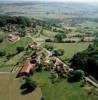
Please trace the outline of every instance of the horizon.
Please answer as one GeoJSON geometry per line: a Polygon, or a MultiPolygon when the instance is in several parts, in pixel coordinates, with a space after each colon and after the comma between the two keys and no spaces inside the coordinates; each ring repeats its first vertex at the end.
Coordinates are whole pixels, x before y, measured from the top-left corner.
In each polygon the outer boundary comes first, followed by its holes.
{"type": "Polygon", "coordinates": [[[12,3],[17,2],[15,3],[20,2],[24,2],[22,3],[27,2],[65,2],[66,4],[66,2],[79,3],[98,3],[98,0],[0,0],[0,2],[4,2],[7,3],[14,2],[12,3]]]}

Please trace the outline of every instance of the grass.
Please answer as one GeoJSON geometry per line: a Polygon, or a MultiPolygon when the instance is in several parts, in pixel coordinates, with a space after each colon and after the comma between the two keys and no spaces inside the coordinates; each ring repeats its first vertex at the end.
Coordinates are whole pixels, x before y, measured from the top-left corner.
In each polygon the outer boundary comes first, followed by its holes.
{"type": "Polygon", "coordinates": [[[16,79],[15,78],[15,74],[7,73],[9,74],[3,73],[5,74],[0,74],[0,100],[40,100],[41,98],[41,92],[40,88],[37,88],[34,92],[27,94],[23,94],[25,95],[21,94],[22,91],[20,89],[21,84],[22,86],[22,80],[16,79]]]}
{"type": "MultiPolygon", "coordinates": [[[[11,53],[9,54],[13,54],[17,52],[16,49],[18,47],[23,46],[21,47],[25,47],[29,44],[32,43],[32,39],[25,37],[26,38],[21,38],[21,40],[17,41],[19,42],[13,43],[11,42],[6,39],[3,43],[0,44],[0,51],[6,51],[6,54],[11,53]]],[[[10,59],[9,60],[8,62],[6,58],[7,57],[4,57],[0,58],[0,71],[10,71],[12,67],[16,64],[23,55],[24,53],[23,52],[21,53],[16,55],[10,59]]]]}
{"type": "Polygon", "coordinates": [[[3,50],[7,52],[8,53],[16,53],[16,48],[20,46],[24,47],[28,46],[26,45],[30,43],[33,41],[29,38],[25,37],[24,38],[20,38],[22,39],[20,40],[15,43],[13,43],[7,40],[7,39],[2,43],[0,45],[0,50],[3,50]]]}
{"type": "Polygon", "coordinates": [[[47,31],[49,30],[44,30],[43,33],[44,36],[52,38],[57,34],[59,34],[57,32],[47,31]]]}
{"type": "Polygon", "coordinates": [[[35,73],[33,77],[33,79],[37,81],[38,85],[41,87],[43,95],[45,98],[45,100],[90,100],[85,91],[83,87],[82,89],[81,86],[80,88],[81,82],[73,83],[69,83],[65,80],[60,80],[60,82],[53,84],[51,83],[51,79],[49,78],[50,74],[47,72],[42,72],[38,73],[35,73]]]}
{"type": "Polygon", "coordinates": [[[64,55],[60,57],[60,58],[64,60],[65,59],[69,59],[76,53],[84,50],[87,49],[87,48],[90,43],[86,43],[88,42],[84,43],[46,43],[50,45],[51,45],[56,48],[59,49],[63,49],[65,53],[64,54],[64,55]]]}

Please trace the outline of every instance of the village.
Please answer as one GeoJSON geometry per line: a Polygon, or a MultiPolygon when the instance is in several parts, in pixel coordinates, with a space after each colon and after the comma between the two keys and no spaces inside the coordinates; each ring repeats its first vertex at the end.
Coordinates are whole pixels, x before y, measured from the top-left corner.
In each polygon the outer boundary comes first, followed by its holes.
{"type": "Polygon", "coordinates": [[[49,24],[41,25],[45,23],[40,23],[40,20],[39,23],[35,22],[38,24],[33,23],[29,26],[25,26],[14,24],[8,24],[2,27],[1,28],[1,34],[4,35],[3,41],[1,41],[1,54],[3,54],[0,59],[1,61],[1,67],[0,71],[1,77],[3,80],[0,85],[6,85],[7,89],[2,89],[5,87],[1,87],[0,91],[1,90],[6,94],[9,90],[10,91],[7,95],[11,97],[7,100],[13,100],[14,97],[18,97],[18,100],[26,100],[29,98],[35,100],[59,100],[58,95],[63,95],[61,96],[62,100],[66,100],[63,98],[68,98],[72,97],[67,94],[74,95],[75,97],[73,98],[77,98],[77,93],[81,93],[78,95],[78,99],[80,100],[80,94],[84,96],[86,100],[86,96],[90,96],[95,95],[92,91],[97,91],[98,85],[97,81],[96,81],[91,77],[92,78],[88,77],[91,75],[87,75],[84,73],[86,72],[81,69],[74,69],[71,65],[70,60],[74,55],[76,53],[84,50],[88,48],[89,44],[92,43],[90,40],[88,44],[88,40],[83,42],[76,42],[71,43],[72,41],[68,43],[64,42],[62,36],[62,35],[66,37],[63,33],[59,33],[59,31],[63,29],[61,28],[60,27],[58,32],[53,32],[52,28],[58,29],[58,27],[54,27],[53,25],[50,26],[50,30],[48,25],[49,24]],[[83,47],[80,47],[82,43],[83,47]],[[50,92],[51,96],[48,96],[50,92]],[[55,98],[55,94],[57,95],[55,98]],[[52,40],[54,41],[49,41],[52,40]],[[4,84],[7,83],[9,84],[4,84]],[[12,93],[13,95],[10,94],[12,93]]]}

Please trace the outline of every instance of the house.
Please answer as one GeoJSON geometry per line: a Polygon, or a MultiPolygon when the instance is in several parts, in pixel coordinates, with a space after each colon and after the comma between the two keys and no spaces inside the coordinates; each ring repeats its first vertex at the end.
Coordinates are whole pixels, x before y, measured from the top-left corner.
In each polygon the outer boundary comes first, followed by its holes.
{"type": "Polygon", "coordinates": [[[25,31],[27,33],[32,33],[33,31],[33,29],[31,28],[26,28],[25,31]]]}
{"type": "Polygon", "coordinates": [[[53,63],[54,63],[53,71],[60,72],[60,73],[64,73],[65,75],[69,73],[69,72],[73,70],[74,69],[69,68],[69,66],[64,63],[64,62],[57,58],[56,57],[53,63]]]}
{"type": "Polygon", "coordinates": [[[19,40],[20,39],[18,35],[15,34],[17,33],[13,33],[8,35],[8,40],[12,42],[15,42],[19,40]]]}
{"type": "Polygon", "coordinates": [[[45,56],[43,63],[45,64],[43,65],[48,65],[50,62],[48,55],[46,58],[45,56]]]}
{"type": "Polygon", "coordinates": [[[24,76],[24,75],[28,76],[29,75],[32,68],[32,63],[31,65],[30,61],[26,61],[23,65],[19,72],[18,76],[24,76]]]}
{"type": "Polygon", "coordinates": [[[36,57],[36,63],[40,64],[41,62],[41,57],[42,56],[38,55],[36,57]]]}

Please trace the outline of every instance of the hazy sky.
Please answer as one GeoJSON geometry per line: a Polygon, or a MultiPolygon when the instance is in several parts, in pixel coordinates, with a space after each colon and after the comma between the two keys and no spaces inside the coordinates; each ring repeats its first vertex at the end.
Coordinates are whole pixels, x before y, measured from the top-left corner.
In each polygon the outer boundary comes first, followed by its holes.
{"type": "Polygon", "coordinates": [[[98,2],[98,0],[0,0],[1,1],[12,1],[12,2],[16,1],[14,2],[19,1],[45,1],[45,2],[47,1],[50,2],[48,1],[52,2],[50,1],[54,2],[52,1],[62,2],[60,1],[65,2],[70,2],[68,1],[75,2],[98,2]]]}

